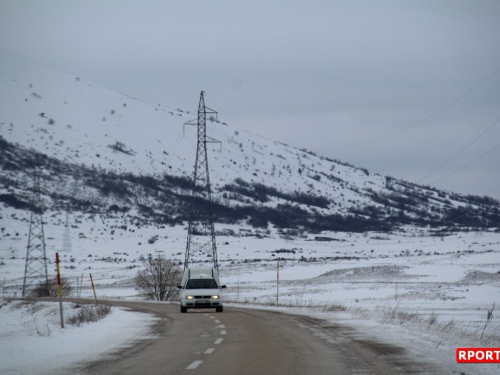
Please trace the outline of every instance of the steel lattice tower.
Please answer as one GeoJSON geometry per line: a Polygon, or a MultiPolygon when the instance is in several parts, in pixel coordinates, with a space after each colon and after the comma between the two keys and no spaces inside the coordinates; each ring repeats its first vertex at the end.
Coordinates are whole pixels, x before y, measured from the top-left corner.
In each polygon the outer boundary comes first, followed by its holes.
{"type": "Polygon", "coordinates": [[[33,192],[31,204],[31,213],[26,258],[24,279],[23,283],[22,296],[26,296],[26,292],[35,284],[39,282],[44,282],[48,285],[48,278],[46,254],[46,249],[43,224],[43,207],[41,198],[40,183],[40,177],[38,169],[36,167],[33,177],[33,192]]]}
{"type": "Polygon", "coordinates": [[[69,253],[72,249],[71,238],[71,233],[69,219],[69,213],[70,212],[66,211],[66,218],[65,231],[63,239],[63,244],[61,252],[69,253]]]}
{"type": "Polygon", "coordinates": [[[205,263],[212,263],[214,268],[218,270],[218,264],[215,233],[214,228],[208,161],[206,143],[219,143],[221,142],[206,136],[206,117],[208,112],[217,115],[217,112],[205,106],[204,95],[204,91],[202,91],[200,97],[197,120],[193,120],[183,125],[196,125],[198,130],[196,158],[193,179],[192,194],[192,198],[189,217],[188,234],[185,257],[184,269],[188,268],[191,260],[192,263],[195,257],[205,263]]]}

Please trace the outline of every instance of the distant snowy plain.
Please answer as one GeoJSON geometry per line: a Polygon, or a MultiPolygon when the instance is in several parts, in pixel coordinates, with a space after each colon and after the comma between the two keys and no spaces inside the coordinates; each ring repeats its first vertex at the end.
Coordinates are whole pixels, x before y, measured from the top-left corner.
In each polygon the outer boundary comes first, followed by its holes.
{"type": "MultiPolygon", "coordinates": [[[[493,232],[460,232],[444,238],[427,236],[425,229],[408,227],[397,233],[324,233],[320,235],[342,241],[321,242],[315,240],[315,235],[285,239],[272,228],[270,235],[259,238],[253,229],[234,226],[216,226],[216,230],[232,229],[236,236],[217,236],[221,278],[228,287],[224,292],[225,304],[284,311],[296,314],[304,314],[348,325],[371,337],[403,346],[421,360],[445,364],[453,371],[475,374],[498,374],[500,369],[497,364],[461,365],[455,364],[455,348],[460,347],[498,347],[500,343],[500,323],[496,317],[487,325],[481,340],[488,310],[500,302],[500,234],[493,232]],[[279,298],[277,307],[277,265],[279,261],[279,298]]],[[[55,276],[55,251],[60,253],[62,276],[68,278],[75,290],[83,278],[82,297],[93,298],[89,275],[93,276],[98,299],[114,299],[131,300],[141,299],[134,288],[132,279],[141,266],[140,257],[162,255],[177,262],[184,261],[186,230],[181,227],[141,227],[118,229],[126,222],[126,216],[105,217],[84,215],[70,218],[72,243],[71,252],[61,253],[64,227],[63,213],[47,213],[46,234],[50,276],[55,276]]],[[[33,315],[28,311],[34,307],[13,302],[4,304],[0,311],[0,373],[53,373],[110,355],[125,345],[130,345],[142,335],[147,337],[155,318],[114,308],[113,313],[102,321],[80,327],[58,328],[57,304],[38,303],[40,311],[33,315]],[[47,326],[51,333],[45,336],[37,334],[36,324],[42,329],[47,326]],[[42,352],[41,356],[29,355],[33,352],[42,352]],[[56,347],[64,348],[63,355],[56,347]]],[[[2,279],[5,278],[5,297],[21,296],[26,250],[26,223],[30,221],[28,214],[2,207],[1,215],[15,217],[5,229],[0,248],[2,279]]],[[[72,304],[65,304],[65,309],[71,314],[72,304]]]]}

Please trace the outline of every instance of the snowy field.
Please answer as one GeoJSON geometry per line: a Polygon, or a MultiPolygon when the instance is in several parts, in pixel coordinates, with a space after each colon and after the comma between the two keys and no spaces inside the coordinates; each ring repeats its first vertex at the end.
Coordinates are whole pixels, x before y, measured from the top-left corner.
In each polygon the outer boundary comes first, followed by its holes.
{"type": "MultiPolygon", "coordinates": [[[[431,237],[424,229],[408,227],[398,233],[321,233],[335,241],[316,241],[314,233],[285,239],[272,227],[268,234],[257,233],[255,229],[216,225],[216,230],[231,229],[236,235],[217,237],[222,282],[228,286],[224,293],[229,304],[258,308],[279,309],[348,324],[366,334],[410,348],[417,356],[448,365],[457,373],[500,374],[499,365],[456,365],[454,350],[458,347],[500,347],[500,324],[495,311],[493,319],[485,328],[487,312],[500,303],[500,232],[462,232],[443,237],[431,237]],[[276,308],[278,259],[280,264],[279,304],[276,308]]],[[[72,250],[66,254],[61,252],[65,216],[61,213],[47,213],[45,233],[50,276],[55,276],[55,252],[60,251],[62,276],[68,278],[77,290],[83,277],[81,296],[93,298],[89,275],[93,276],[98,299],[139,299],[131,279],[141,267],[140,258],[161,255],[179,262],[184,260],[186,229],[181,227],[149,227],[132,225],[125,216],[107,217],[83,215],[71,218],[72,250]]],[[[63,330],[58,328],[57,304],[41,304],[40,313],[30,314],[33,307],[10,303],[0,308],[0,373],[16,373],[16,365],[32,366],[44,373],[71,365],[71,353],[77,354],[78,362],[93,359],[102,354],[92,350],[97,344],[104,353],[110,353],[148,333],[153,318],[115,308],[111,315],[99,322],[63,330]],[[56,343],[72,343],[76,345],[62,345],[68,351],[63,355],[56,350],[41,350],[56,343]],[[49,327],[50,335],[38,334],[33,319],[41,327],[49,327]],[[25,351],[45,353],[39,357],[33,355],[29,364],[22,359],[27,357],[25,351]],[[79,341],[84,336],[89,342],[79,341]],[[123,326],[132,327],[124,332],[123,326]]],[[[12,218],[3,224],[0,239],[0,271],[6,297],[21,296],[26,253],[28,216],[3,207],[0,215],[12,218]]]]}

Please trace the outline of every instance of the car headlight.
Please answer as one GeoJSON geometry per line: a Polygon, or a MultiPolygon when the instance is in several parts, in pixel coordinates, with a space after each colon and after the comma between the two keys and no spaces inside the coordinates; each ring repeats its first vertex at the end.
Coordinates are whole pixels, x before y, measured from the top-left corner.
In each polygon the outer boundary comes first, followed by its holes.
{"type": "Polygon", "coordinates": [[[189,295],[186,297],[186,299],[191,300],[194,298],[193,296],[189,295]]]}
{"type": "Polygon", "coordinates": [[[217,295],[213,295],[212,298],[215,299],[219,299],[219,296],[217,295]]]}

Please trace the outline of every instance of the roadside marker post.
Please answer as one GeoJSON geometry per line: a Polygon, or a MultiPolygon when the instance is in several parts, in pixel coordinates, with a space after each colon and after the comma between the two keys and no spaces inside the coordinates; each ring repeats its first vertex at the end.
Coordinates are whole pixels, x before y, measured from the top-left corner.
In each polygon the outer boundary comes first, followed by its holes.
{"type": "Polygon", "coordinates": [[[63,307],[62,306],[62,289],[60,275],[59,256],[57,251],[56,253],[56,258],[57,278],[58,290],[59,300],[60,314],[61,324],[61,328],[64,328],[63,307]]]}
{"type": "Polygon", "coordinates": [[[92,287],[94,295],[95,301],[96,306],[98,306],[98,301],[96,295],[95,287],[93,281],[92,275],[90,274],[89,274],[90,276],[92,287]]]}
{"type": "Polygon", "coordinates": [[[82,297],[81,296],[81,292],[83,285],[83,281],[84,275],[82,272],[80,283],[80,287],[78,291],[78,298],[82,297]]]}
{"type": "Polygon", "coordinates": [[[279,303],[279,272],[280,264],[278,259],[277,266],[277,289],[276,304],[278,307],[279,303]]]}

